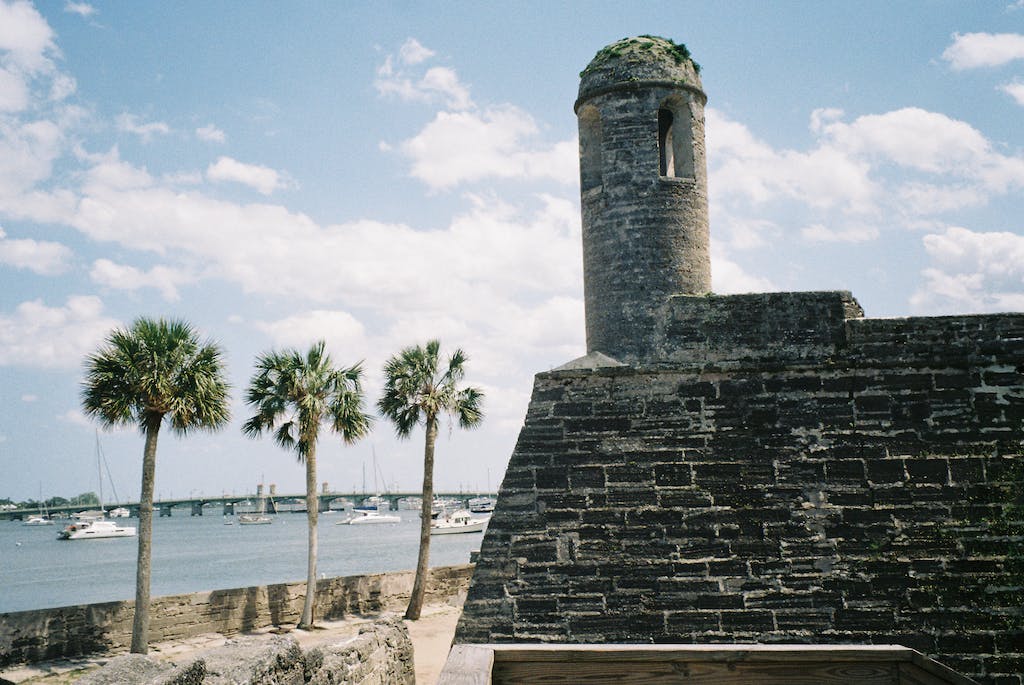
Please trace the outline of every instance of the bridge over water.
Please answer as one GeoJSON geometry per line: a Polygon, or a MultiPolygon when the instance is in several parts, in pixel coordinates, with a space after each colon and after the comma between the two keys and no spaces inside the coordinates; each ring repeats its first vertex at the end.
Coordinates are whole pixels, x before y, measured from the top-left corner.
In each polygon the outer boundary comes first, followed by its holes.
{"type": "MultiPolygon", "coordinates": [[[[175,511],[187,512],[192,516],[201,516],[214,510],[216,515],[228,515],[258,511],[261,497],[265,497],[265,509],[267,513],[306,513],[305,493],[291,494],[272,493],[265,496],[258,493],[243,495],[204,496],[154,500],[154,509],[161,516],[172,516],[175,511]]],[[[369,495],[363,493],[327,492],[318,494],[319,510],[342,509],[345,502],[359,504],[369,495]]],[[[98,508],[93,506],[79,504],[53,507],[48,509],[51,515],[68,515],[98,508]]],[[[378,495],[388,502],[392,510],[398,509],[398,500],[405,498],[420,498],[421,492],[397,492],[378,495]]],[[[14,509],[0,512],[0,520],[21,520],[39,512],[35,509],[14,509]]],[[[436,498],[457,500],[465,506],[469,498],[478,497],[478,493],[450,492],[435,492],[436,498]]],[[[138,517],[138,502],[104,505],[106,510],[119,506],[128,509],[133,517],[138,517]]],[[[483,496],[495,497],[495,493],[479,493],[483,496]]]]}

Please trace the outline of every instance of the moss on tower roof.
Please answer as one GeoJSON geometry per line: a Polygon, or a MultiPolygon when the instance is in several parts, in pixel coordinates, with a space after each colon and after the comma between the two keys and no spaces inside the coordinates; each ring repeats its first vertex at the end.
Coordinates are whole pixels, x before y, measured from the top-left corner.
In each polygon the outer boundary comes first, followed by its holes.
{"type": "Polygon", "coordinates": [[[581,99],[611,88],[647,83],[671,83],[703,93],[699,72],[699,65],[695,62],[686,46],[665,38],[647,35],[618,40],[600,50],[581,73],[579,95],[581,99]]]}
{"type": "Polygon", "coordinates": [[[700,65],[693,60],[690,52],[685,44],[677,44],[673,40],[657,36],[647,35],[624,38],[601,49],[580,74],[582,78],[586,73],[598,68],[612,60],[636,58],[641,58],[654,61],[661,59],[668,59],[680,66],[684,61],[689,61],[698,75],[700,71],[700,65]]]}

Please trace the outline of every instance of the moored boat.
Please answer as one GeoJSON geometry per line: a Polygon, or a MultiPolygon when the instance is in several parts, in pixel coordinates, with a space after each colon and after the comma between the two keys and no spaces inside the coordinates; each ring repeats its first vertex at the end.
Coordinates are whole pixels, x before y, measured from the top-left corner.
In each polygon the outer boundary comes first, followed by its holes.
{"type": "Polygon", "coordinates": [[[390,514],[386,514],[375,511],[356,510],[352,516],[336,523],[336,525],[356,525],[379,524],[393,524],[401,522],[401,516],[390,514]]]}
{"type": "Polygon", "coordinates": [[[136,527],[123,526],[113,521],[102,519],[95,519],[86,521],[77,521],[65,527],[58,535],[58,539],[68,540],[91,539],[123,537],[131,537],[136,535],[136,527]]]}
{"type": "Polygon", "coordinates": [[[122,507],[116,507],[108,511],[108,516],[111,518],[126,518],[130,517],[130,512],[128,508],[122,507]]]}
{"type": "Polygon", "coordinates": [[[53,521],[41,515],[32,515],[22,522],[24,526],[32,526],[53,525],[53,521]]]}
{"type": "Polygon", "coordinates": [[[272,518],[261,513],[248,513],[238,515],[238,521],[239,525],[267,525],[272,523],[272,518]]]}
{"type": "Polygon", "coordinates": [[[493,498],[485,496],[480,496],[469,499],[468,506],[471,513],[489,513],[494,511],[495,505],[495,501],[493,498]]]}
{"type": "Polygon", "coordinates": [[[482,532],[485,529],[490,518],[473,518],[468,510],[457,510],[446,516],[440,517],[431,523],[430,535],[482,532]]]}

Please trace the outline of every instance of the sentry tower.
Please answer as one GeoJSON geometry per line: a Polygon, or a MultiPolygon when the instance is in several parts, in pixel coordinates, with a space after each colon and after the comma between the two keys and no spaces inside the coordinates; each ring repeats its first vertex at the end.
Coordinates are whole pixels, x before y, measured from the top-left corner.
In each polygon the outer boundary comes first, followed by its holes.
{"type": "Polygon", "coordinates": [[[701,295],[711,291],[704,125],[705,98],[697,67],[685,46],[658,37],[643,36],[621,40],[601,49],[582,73],[576,108],[579,126],[587,353],[601,352],[624,363],[650,360],[668,297],[675,294],[701,295]]]}

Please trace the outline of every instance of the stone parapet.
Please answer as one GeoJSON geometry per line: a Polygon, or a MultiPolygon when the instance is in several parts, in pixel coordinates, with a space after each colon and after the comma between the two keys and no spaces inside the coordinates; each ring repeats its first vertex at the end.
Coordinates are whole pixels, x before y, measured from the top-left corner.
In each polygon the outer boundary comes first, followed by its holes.
{"type": "Polygon", "coordinates": [[[711,365],[723,368],[808,363],[820,363],[840,355],[848,344],[847,322],[864,316],[862,308],[848,291],[824,291],[695,296],[676,295],[668,300],[652,358],[640,362],[641,366],[711,365]]]}

